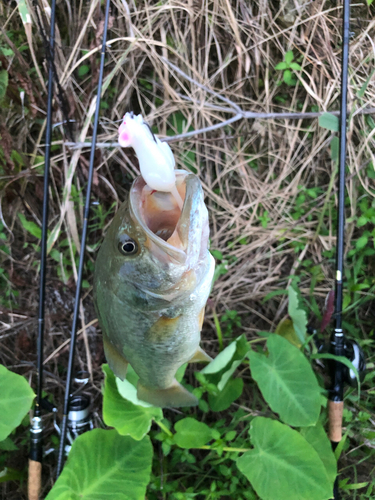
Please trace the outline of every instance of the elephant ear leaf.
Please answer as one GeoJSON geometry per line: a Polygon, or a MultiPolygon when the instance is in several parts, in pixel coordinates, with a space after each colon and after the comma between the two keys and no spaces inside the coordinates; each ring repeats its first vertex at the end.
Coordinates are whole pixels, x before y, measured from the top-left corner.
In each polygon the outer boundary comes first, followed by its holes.
{"type": "Polygon", "coordinates": [[[32,390],[24,377],[10,371],[2,365],[0,365],[0,441],[5,440],[12,431],[20,424],[27,413],[30,410],[32,402],[35,396],[32,390]]]}
{"type": "Polygon", "coordinates": [[[315,375],[308,360],[302,352],[288,341],[276,334],[272,334],[267,340],[268,356],[264,354],[253,351],[249,353],[251,375],[258,385],[263,396],[273,411],[279,414],[281,420],[292,426],[307,426],[314,425],[317,421],[319,416],[321,403],[321,390],[315,375]]]}
{"type": "Polygon", "coordinates": [[[146,488],[150,478],[152,457],[153,453],[150,439],[147,435],[141,440],[137,441],[128,436],[121,436],[114,430],[94,429],[79,436],[73,443],[66,465],[54,486],[45,500],[101,500],[107,498],[113,500],[139,500],[145,498],[146,488]]]}
{"type": "Polygon", "coordinates": [[[256,492],[262,500],[327,500],[332,498],[333,485],[334,479],[331,468],[328,474],[325,465],[322,461],[316,448],[316,436],[311,436],[312,444],[298,432],[286,425],[271,419],[257,416],[251,423],[250,432],[251,441],[254,446],[252,450],[245,452],[236,462],[239,469],[248,479],[256,492]]]}

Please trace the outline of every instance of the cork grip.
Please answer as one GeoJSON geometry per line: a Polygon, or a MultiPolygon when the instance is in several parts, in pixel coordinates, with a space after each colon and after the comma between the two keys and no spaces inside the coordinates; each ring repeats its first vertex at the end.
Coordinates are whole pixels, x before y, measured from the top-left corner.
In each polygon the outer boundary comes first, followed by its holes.
{"type": "Polygon", "coordinates": [[[342,428],[343,406],[343,402],[339,402],[329,401],[328,403],[329,417],[329,437],[332,443],[336,443],[340,442],[342,437],[342,428]]]}
{"type": "Polygon", "coordinates": [[[28,500],[39,500],[39,497],[41,489],[41,480],[42,464],[39,462],[33,460],[29,460],[29,464],[28,487],[28,500]]]}

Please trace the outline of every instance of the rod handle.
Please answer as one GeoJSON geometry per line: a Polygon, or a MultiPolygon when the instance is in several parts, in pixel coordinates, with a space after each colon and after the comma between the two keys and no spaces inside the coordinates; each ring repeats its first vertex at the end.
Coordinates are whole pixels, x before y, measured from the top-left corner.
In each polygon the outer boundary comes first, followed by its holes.
{"type": "Polygon", "coordinates": [[[41,489],[41,482],[42,466],[41,462],[36,461],[29,459],[28,480],[28,500],[39,500],[41,489]]]}
{"type": "Polygon", "coordinates": [[[342,425],[343,411],[344,403],[342,402],[329,401],[328,404],[329,426],[329,438],[332,443],[340,443],[342,436],[342,425]]]}

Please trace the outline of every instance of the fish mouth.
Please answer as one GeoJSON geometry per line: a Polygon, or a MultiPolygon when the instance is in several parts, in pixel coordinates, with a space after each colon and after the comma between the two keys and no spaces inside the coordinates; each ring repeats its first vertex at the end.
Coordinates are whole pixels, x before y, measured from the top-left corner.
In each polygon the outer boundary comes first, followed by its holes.
{"type": "Polygon", "coordinates": [[[193,257],[192,247],[196,248],[197,244],[201,249],[203,227],[208,226],[207,210],[203,201],[203,192],[198,177],[184,170],[176,170],[176,188],[183,201],[182,211],[179,207],[177,201],[171,193],[152,190],[140,175],[134,182],[130,192],[130,209],[134,218],[139,224],[148,237],[150,250],[159,254],[159,249],[171,259],[184,264],[189,257],[193,257]]]}

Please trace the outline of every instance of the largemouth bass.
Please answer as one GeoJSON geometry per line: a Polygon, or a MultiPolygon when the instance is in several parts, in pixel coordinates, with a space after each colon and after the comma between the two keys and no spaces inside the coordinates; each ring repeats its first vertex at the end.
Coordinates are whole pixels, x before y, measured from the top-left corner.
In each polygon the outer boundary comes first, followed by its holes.
{"type": "Polygon", "coordinates": [[[207,208],[204,203],[202,188],[198,177],[183,170],[176,170],[176,187],[183,201],[182,211],[172,193],[155,191],[148,187],[142,177],[136,178],[128,196],[116,214],[98,254],[94,276],[94,299],[99,321],[102,331],[106,358],[115,375],[122,379],[126,377],[127,366],[129,362],[139,376],[138,389],[138,398],[159,407],[196,405],[198,400],[175,380],[176,370],[185,362],[210,361],[211,359],[199,346],[205,306],[209,294],[214,271],[214,260],[208,250],[208,239],[209,233],[207,208]]]}

